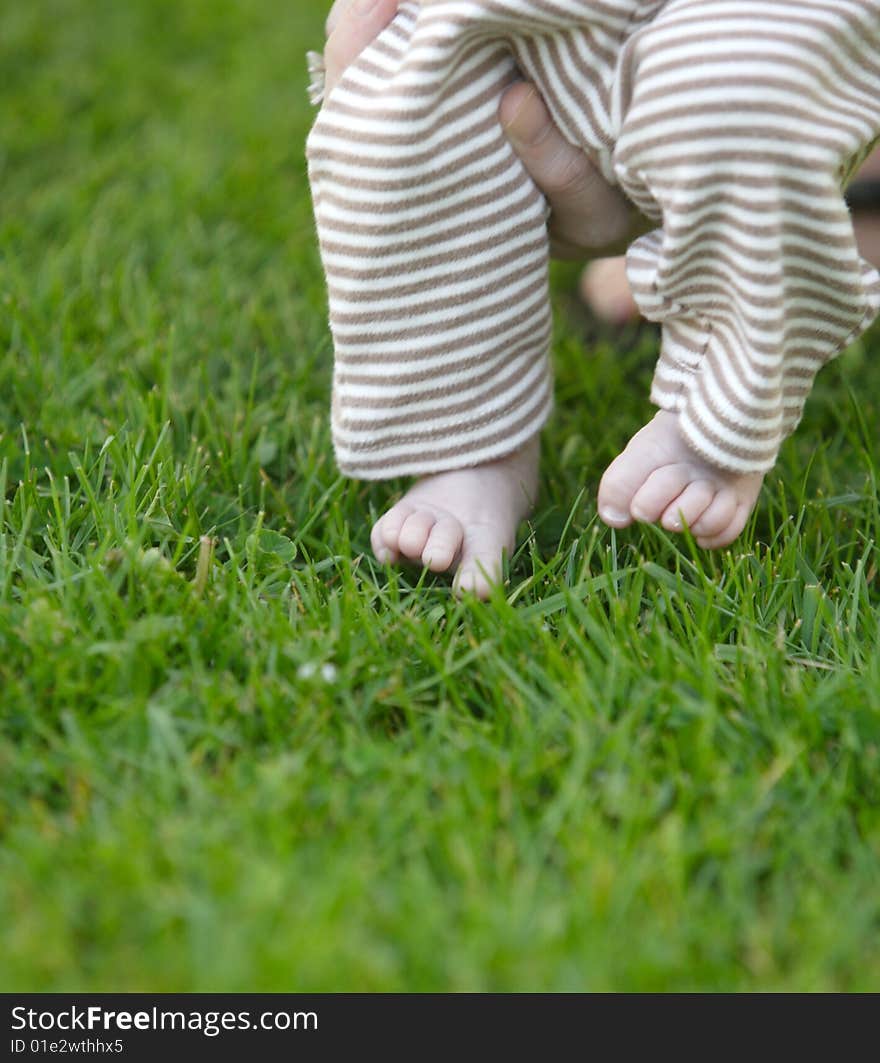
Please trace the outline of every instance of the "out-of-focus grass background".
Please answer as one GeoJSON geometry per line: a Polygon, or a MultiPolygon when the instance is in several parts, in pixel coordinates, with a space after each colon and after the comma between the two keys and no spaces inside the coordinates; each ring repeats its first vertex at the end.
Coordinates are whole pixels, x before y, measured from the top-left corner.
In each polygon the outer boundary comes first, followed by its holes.
{"type": "Polygon", "coordinates": [[[383,571],[368,555],[369,519],[402,485],[366,486],[337,478],[327,427],[330,350],[302,156],[308,122],[303,51],[322,43],[322,4],[188,0],[40,0],[0,8],[0,977],[3,990],[870,989],[880,979],[880,666],[877,577],[879,332],[824,373],[798,437],[788,444],[749,532],[730,552],[707,557],[651,528],[613,535],[595,522],[594,491],[604,465],[642,419],[656,339],[649,330],[603,336],[572,308],[572,271],[557,274],[559,410],[547,435],[544,494],[503,592],[489,606],[455,602],[445,581],[383,571]],[[217,540],[211,564],[196,572],[200,536],[217,540]]]}

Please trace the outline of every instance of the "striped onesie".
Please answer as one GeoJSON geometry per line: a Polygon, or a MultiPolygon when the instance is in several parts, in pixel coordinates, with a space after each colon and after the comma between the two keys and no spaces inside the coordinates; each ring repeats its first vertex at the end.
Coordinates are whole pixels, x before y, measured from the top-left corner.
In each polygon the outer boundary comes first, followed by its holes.
{"type": "Polygon", "coordinates": [[[547,205],[498,125],[498,106],[506,87],[524,76],[538,87],[560,130],[658,227],[629,248],[628,277],[642,315],[662,324],[662,345],[651,393],[653,403],[677,414],[682,435],[698,454],[721,469],[742,473],[767,471],[798,422],[816,372],[868,327],[880,311],[880,276],[858,256],[842,188],[880,132],[880,0],[410,0],[325,99],[306,146],[335,347],[332,425],[337,460],[344,474],[367,479],[422,475],[480,464],[509,454],[540,430],[552,406],[547,205]]]}

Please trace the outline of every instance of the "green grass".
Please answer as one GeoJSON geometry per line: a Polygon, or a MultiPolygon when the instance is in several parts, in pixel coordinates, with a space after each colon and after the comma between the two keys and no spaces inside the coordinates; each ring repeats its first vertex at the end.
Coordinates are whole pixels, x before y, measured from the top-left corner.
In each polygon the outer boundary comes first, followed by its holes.
{"type": "Polygon", "coordinates": [[[596,522],[594,492],[604,465],[642,420],[656,339],[648,330],[588,341],[567,297],[572,271],[557,275],[559,409],[546,436],[544,493],[503,589],[489,605],[455,602],[447,582],[379,568],[368,553],[369,520],[402,486],[344,482],[332,465],[327,422],[330,350],[301,149],[309,121],[302,53],[321,39],[321,5],[194,0],[46,0],[3,6],[0,18],[0,734],[0,988],[7,990],[428,990],[876,989],[880,983],[880,656],[878,609],[880,331],[824,373],[798,436],[788,443],[747,534],[732,550],[711,557],[652,528],[613,535],[596,522]],[[213,556],[197,561],[203,536],[217,540],[213,556]]]}

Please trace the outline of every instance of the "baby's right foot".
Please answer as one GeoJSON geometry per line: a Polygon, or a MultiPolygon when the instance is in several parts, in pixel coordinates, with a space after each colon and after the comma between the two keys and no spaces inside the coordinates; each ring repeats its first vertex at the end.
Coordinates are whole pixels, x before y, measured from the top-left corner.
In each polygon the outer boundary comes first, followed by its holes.
{"type": "Polygon", "coordinates": [[[740,535],[756,503],[764,477],[762,473],[736,474],[713,466],[691,449],[680,432],[677,414],[662,410],[632,438],[624,451],[609,467],[600,484],[598,501],[600,518],[611,527],[623,528],[635,521],[660,524],[668,531],[681,532],[686,524],[700,547],[709,549],[727,546],[740,535]]]}
{"type": "Polygon", "coordinates": [[[537,435],[516,452],[501,459],[478,466],[422,477],[403,498],[377,521],[370,534],[373,551],[380,562],[397,562],[401,557],[437,572],[456,571],[454,586],[457,593],[468,591],[483,599],[487,598],[493,585],[501,579],[503,554],[514,549],[516,528],[531,510],[537,490],[539,441],[537,435]]]}

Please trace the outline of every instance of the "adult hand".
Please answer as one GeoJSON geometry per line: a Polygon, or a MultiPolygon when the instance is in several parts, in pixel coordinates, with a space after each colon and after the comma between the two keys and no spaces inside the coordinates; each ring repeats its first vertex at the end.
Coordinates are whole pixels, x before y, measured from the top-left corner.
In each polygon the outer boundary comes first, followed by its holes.
{"type": "MultiPolygon", "coordinates": [[[[569,143],[559,131],[536,88],[526,82],[518,82],[505,93],[500,106],[500,120],[514,148],[528,171],[549,202],[551,213],[549,226],[552,253],[558,258],[583,259],[618,253],[640,229],[637,213],[619,190],[609,185],[583,152],[569,143]]],[[[326,22],[327,42],[325,50],[326,92],[330,92],[346,68],[393,19],[400,0],[336,0],[326,22]]]]}
{"type": "Polygon", "coordinates": [[[346,69],[395,17],[400,0],[335,0],[326,22],[326,32],[327,38],[324,55],[326,75],[325,79],[326,95],[330,93],[346,69]]]}
{"type": "Polygon", "coordinates": [[[635,234],[644,230],[643,221],[621,191],[608,183],[583,151],[572,145],[560,132],[537,89],[527,82],[520,82],[508,89],[501,102],[500,118],[509,140],[532,178],[548,200],[551,210],[549,226],[552,252],[555,258],[578,259],[609,256],[622,252],[635,234]]]}

